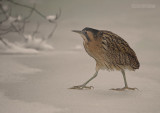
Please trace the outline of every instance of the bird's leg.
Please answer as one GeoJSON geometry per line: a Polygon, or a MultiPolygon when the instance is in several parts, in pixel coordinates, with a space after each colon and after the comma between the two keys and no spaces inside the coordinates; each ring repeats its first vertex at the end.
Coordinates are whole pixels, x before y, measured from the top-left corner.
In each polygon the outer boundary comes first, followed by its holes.
{"type": "Polygon", "coordinates": [[[128,87],[127,80],[126,81],[125,71],[123,70],[121,70],[124,80],[125,87],[121,88],[118,88],[114,89],[114,88],[110,90],[123,91],[127,89],[128,90],[137,90],[135,89],[139,90],[136,88],[132,88],[128,87]]]}
{"type": "Polygon", "coordinates": [[[91,86],[85,86],[98,75],[98,71],[96,71],[94,75],[92,76],[94,77],[92,77],[87,81],[83,84],[82,85],[74,86],[68,89],[81,89],[79,90],[86,89],[91,89],[95,87],[91,86]]]}
{"type": "Polygon", "coordinates": [[[124,79],[125,87],[128,87],[127,80],[126,81],[125,71],[123,70],[121,70],[122,74],[124,79]]]}

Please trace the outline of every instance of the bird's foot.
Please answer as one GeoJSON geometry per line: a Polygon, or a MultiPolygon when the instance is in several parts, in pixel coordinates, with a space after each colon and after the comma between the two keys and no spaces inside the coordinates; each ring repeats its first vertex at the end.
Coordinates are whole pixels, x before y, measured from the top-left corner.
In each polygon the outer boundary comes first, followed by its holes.
{"type": "Polygon", "coordinates": [[[78,85],[80,86],[74,86],[68,89],[76,89],[80,90],[87,89],[94,89],[94,87],[92,86],[78,85]]]}
{"type": "Polygon", "coordinates": [[[131,90],[138,90],[138,88],[132,88],[128,87],[125,87],[121,88],[115,88],[117,89],[113,88],[109,90],[112,90],[118,91],[131,90]]]}

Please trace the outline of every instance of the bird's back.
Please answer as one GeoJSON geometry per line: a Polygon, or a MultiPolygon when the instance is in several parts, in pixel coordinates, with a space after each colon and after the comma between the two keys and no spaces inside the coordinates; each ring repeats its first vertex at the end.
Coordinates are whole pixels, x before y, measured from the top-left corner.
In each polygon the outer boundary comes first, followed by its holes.
{"type": "Polygon", "coordinates": [[[140,65],[136,55],[132,48],[129,45],[126,41],[119,36],[109,31],[99,31],[99,32],[94,38],[95,40],[90,41],[86,43],[87,42],[84,42],[84,46],[88,54],[94,58],[96,60],[98,68],[101,69],[105,69],[112,70],[116,69],[117,70],[126,69],[133,70],[138,69],[140,65]]]}

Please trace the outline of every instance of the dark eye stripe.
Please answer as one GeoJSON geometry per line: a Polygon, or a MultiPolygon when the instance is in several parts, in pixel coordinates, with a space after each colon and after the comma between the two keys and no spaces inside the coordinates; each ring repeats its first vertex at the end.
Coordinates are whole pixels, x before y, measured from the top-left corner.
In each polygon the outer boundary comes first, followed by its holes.
{"type": "Polygon", "coordinates": [[[91,41],[86,31],[85,33],[85,37],[86,37],[88,41],[91,41]]]}

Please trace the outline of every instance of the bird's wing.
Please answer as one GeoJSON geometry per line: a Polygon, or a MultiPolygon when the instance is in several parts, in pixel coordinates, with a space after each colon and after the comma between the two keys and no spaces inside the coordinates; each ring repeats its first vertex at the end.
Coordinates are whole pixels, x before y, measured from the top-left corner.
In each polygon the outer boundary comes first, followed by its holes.
{"type": "Polygon", "coordinates": [[[119,36],[109,31],[103,31],[102,40],[102,46],[105,51],[106,51],[106,55],[111,59],[112,63],[122,65],[130,66],[135,69],[139,68],[139,63],[136,55],[132,48],[130,48],[130,47],[126,41],[119,36]]]}

